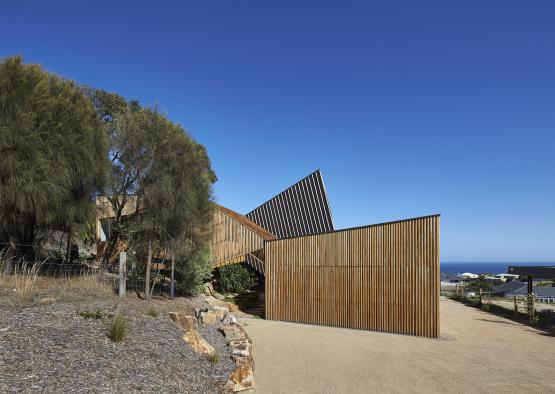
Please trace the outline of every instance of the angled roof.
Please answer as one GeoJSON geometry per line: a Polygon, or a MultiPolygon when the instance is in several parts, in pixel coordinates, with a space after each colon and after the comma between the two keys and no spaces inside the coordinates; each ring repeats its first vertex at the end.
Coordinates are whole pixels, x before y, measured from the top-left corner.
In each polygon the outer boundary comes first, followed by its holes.
{"type": "Polygon", "coordinates": [[[274,235],[265,229],[247,218],[243,215],[217,204],[214,204],[215,208],[219,210],[230,217],[234,219],[258,235],[265,240],[273,240],[277,238],[274,235]]]}
{"type": "Polygon", "coordinates": [[[321,173],[317,170],[277,195],[246,215],[246,217],[267,230],[278,238],[287,238],[333,231],[334,229],[330,207],[325,187],[321,173]]]}
{"type": "MultiPolygon", "coordinates": [[[[532,291],[536,297],[550,297],[555,298],[555,287],[547,286],[534,286],[532,291]]],[[[527,295],[527,285],[521,288],[506,294],[507,297],[527,295]]]]}
{"type": "Polygon", "coordinates": [[[525,294],[527,290],[527,283],[514,280],[513,281],[507,282],[503,284],[495,286],[492,287],[492,293],[497,294],[503,294],[510,293],[514,291],[516,291],[524,287],[525,289],[525,294]]]}
{"type": "Polygon", "coordinates": [[[442,272],[440,273],[441,281],[449,281],[456,280],[461,281],[465,279],[461,277],[447,272],[442,272]]]}

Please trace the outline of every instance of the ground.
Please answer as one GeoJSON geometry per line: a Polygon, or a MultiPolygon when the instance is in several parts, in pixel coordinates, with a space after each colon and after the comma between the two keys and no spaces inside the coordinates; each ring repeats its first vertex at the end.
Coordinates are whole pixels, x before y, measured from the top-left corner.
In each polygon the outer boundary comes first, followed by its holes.
{"type": "Polygon", "coordinates": [[[224,337],[212,326],[201,326],[198,331],[218,352],[220,360],[215,363],[196,353],[182,339],[183,334],[169,318],[167,312],[171,310],[188,312],[204,303],[203,299],[183,298],[174,301],[164,300],[142,301],[130,294],[123,300],[112,297],[100,300],[79,300],[50,302],[14,309],[5,297],[0,299],[0,392],[46,392],[50,393],[81,392],[160,392],[201,393],[224,392],[223,386],[234,366],[224,337]],[[106,335],[106,328],[114,315],[125,315],[129,327],[127,335],[121,343],[112,342],[106,335]],[[79,312],[101,310],[102,319],[84,318],[79,312]],[[150,316],[153,310],[158,312],[158,316],[150,316]]]}
{"type": "Polygon", "coordinates": [[[555,338],[543,332],[447,299],[441,299],[441,339],[430,339],[392,334],[242,318],[240,322],[245,326],[254,343],[253,355],[256,362],[256,393],[338,393],[405,392],[510,393],[540,393],[555,392],[555,338]]]}

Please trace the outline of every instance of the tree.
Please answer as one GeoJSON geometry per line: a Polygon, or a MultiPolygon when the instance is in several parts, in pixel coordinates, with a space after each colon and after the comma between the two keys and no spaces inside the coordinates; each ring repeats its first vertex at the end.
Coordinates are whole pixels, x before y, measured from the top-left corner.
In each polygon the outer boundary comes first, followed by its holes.
{"type": "MultiPolygon", "coordinates": [[[[139,234],[138,239],[147,244],[147,263],[145,275],[145,298],[149,298],[150,271],[154,246],[159,250],[168,250],[175,256],[175,246],[186,242],[190,243],[190,256],[194,256],[204,247],[203,228],[206,225],[211,208],[212,185],[216,179],[205,148],[192,139],[181,126],[174,124],[155,110],[143,109],[144,114],[139,121],[145,134],[144,139],[148,143],[144,150],[148,159],[143,162],[137,197],[142,210],[139,219],[139,234]]],[[[193,261],[184,256],[180,256],[179,261],[193,261]]]]}
{"type": "Polygon", "coordinates": [[[76,223],[84,221],[91,213],[91,198],[95,190],[101,185],[105,169],[105,136],[90,101],[76,84],[45,71],[38,65],[24,65],[20,57],[10,57],[0,63],[0,154],[3,158],[0,162],[0,242],[14,244],[16,252],[33,261],[36,257],[36,238],[38,230],[62,230],[71,233],[71,229],[76,223]]]}

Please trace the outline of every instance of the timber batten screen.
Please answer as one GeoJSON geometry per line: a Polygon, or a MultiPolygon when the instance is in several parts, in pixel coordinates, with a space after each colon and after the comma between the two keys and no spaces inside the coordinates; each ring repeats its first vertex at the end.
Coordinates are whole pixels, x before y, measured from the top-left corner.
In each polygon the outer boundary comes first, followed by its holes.
{"type": "Polygon", "coordinates": [[[439,215],[321,234],[265,242],[265,277],[266,319],[409,334],[428,337],[439,337],[439,215]]]}

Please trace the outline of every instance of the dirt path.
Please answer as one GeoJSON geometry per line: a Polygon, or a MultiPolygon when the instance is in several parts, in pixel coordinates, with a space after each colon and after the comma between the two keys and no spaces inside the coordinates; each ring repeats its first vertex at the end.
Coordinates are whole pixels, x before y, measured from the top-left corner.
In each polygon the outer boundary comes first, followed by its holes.
{"type": "Polygon", "coordinates": [[[536,330],[446,299],[441,300],[442,339],[434,340],[400,335],[250,319],[240,319],[254,342],[256,393],[302,393],[445,392],[489,393],[498,392],[555,393],[555,338],[536,330]]]}

